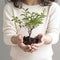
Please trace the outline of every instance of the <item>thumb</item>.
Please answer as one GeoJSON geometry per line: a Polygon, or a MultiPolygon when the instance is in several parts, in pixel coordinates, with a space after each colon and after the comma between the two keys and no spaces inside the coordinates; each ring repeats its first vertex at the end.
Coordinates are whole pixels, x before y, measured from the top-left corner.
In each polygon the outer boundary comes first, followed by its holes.
{"type": "Polygon", "coordinates": [[[20,39],[20,42],[23,42],[23,37],[20,33],[17,37],[19,41],[20,39]]]}
{"type": "Polygon", "coordinates": [[[39,41],[40,42],[41,42],[41,38],[44,36],[41,34],[40,33],[37,37],[39,41]]]}

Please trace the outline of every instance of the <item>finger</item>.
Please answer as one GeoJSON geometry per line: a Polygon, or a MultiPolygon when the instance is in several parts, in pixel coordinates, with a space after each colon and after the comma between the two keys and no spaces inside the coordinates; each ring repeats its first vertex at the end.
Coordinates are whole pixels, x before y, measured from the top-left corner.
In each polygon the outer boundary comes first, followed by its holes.
{"type": "Polygon", "coordinates": [[[29,53],[31,50],[31,46],[29,45],[27,45],[27,49],[26,49],[29,53]]]}
{"type": "Polygon", "coordinates": [[[31,46],[29,45],[27,45],[28,49],[32,50],[31,49],[31,46]]]}
{"type": "Polygon", "coordinates": [[[31,52],[31,53],[35,51],[36,51],[36,49],[32,49],[31,52]]]}
{"type": "Polygon", "coordinates": [[[29,52],[31,48],[29,47],[31,46],[28,46],[23,43],[19,43],[18,46],[25,52],[29,52]]]}
{"type": "Polygon", "coordinates": [[[32,44],[32,46],[39,47],[41,45],[39,44],[32,44]]]}
{"type": "Polygon", "coordinates": [[[27,49],[26,48],[25,52],[31,52],[31,50],[27,49]]]}
{"type": "Polygon", "coordinates": [[[31,53],[35,51],[33,48],[31,51],[31,53]]]}
{"type": "Polygon", "coordinates": [[[23,42],[23,37],[20,33],[17,37],[17,39],[21,42],[23,42]]]}
{"type": "Polygon", "coordinates": [[[37,50],[38,50],[41,45],[41,43],[37,43],[39,44],[33,44],[31,45],[32,49],[31,52],[33,52],[37,50]]]}
{"type": "Polygon", "coordinates": [[[26,47],[26,52],[31,52],[31,47],[32,46],[28,45],[26,47]]]}
{"type": "Polygon", "coordinates": [[[41,34],[40,35],[39,33],[38,38],[40,41],[43,35],[41,34]]]}
{"type": "Polygon", "coordinates": [[[19,37],[17,38],[22,40],[23,38],[24,37],[20,34],[17,36],[19,37]]]}
{"type": "Polygon", "coordinates": [[[32,49],[37,50],[38,48],[39,47],[33,46],[31,46],[32,49]]]}
{"type": "Polygon", "coordinates": [[[32,46],[39,47],[43,45],[43,42],[36,44],[32,44],[32,46]]]}
{"type": "Polygon", "coordinates": [[[32,48],[31,52],[33,52],[37,50],[38,50],[41,45],[40,43],[38,44],[34,44],[31,46],[32,48]]]}

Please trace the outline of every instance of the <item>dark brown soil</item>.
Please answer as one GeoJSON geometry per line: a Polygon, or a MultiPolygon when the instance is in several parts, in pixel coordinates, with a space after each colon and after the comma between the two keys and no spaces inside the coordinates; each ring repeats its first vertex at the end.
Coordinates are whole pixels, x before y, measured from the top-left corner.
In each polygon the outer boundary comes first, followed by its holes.
{"type": "Polygon", "coordinates": [[[27,45],[30,45],[35,43],[39,43],[40,42],[38,38],[30,38],[30,39],[29,41],[29,36],[25,37],[24,35],[23,41],[24,39],[23,43],[27,45]]]}

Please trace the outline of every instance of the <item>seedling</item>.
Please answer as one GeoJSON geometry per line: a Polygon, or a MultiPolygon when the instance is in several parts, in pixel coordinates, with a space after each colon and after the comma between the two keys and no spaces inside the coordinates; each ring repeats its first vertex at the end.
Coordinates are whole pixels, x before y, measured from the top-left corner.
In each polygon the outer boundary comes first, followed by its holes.
{"type": "Polygon", "coordinates": [[[33,29],[41,24],[43,24],[43,21],[46,16],[45,14],[44,16],[45,8],[42,13],[41,11],[41,14],[34,12],[30,13],[32,12],[29,12],[28,7],[27,9],[21,8],[24,10],[21,12],[24,12],[20,15],[23,16],[22,20],[20,19],[16,16],[17,17],[13,16],[12,22],[13,21],[18,24],[19,24],[20,28],[23,27],[27,27],[28,29],[29,36],[27,37],[24,36],[24,42],[27,46],[28,44],[31,45],[33,43],[38,43],[38,39],[37,38],[33,38],[29,37],[31,36],[31,33],[33,29]]]}

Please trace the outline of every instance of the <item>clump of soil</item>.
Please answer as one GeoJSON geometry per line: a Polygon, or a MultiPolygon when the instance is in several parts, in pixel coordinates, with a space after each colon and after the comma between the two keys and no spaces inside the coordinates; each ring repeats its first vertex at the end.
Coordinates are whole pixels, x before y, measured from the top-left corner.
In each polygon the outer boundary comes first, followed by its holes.
{"type": "Polygon", "coordinates": [[[42,38],[42,34],[39,39],[39,37],[34,38],[30,38],[29,40],[29,36],[25,37],[24,35],[23,42],[24,44],[29,45],[36,43],[38,43],[42,41],[40,39],[42,38]]]}

